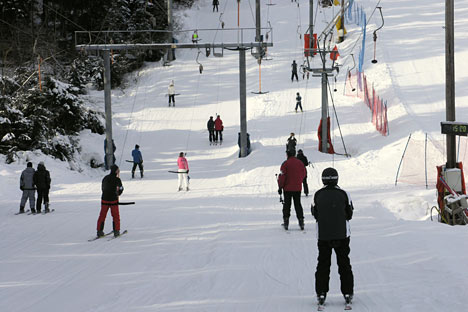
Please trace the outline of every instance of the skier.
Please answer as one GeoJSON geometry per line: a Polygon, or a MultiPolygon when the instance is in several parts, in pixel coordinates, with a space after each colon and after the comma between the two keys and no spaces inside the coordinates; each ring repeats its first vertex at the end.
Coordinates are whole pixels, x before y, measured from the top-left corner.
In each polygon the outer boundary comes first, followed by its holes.
{"type": "Polygon", "coordinates": [[[178,190],[179,191],[183,190],[183,185],[185,185],[186,191],[189,191],[188,181],[188,177],[189,169],[188,162],[184,155],[185,155],[184,152],[180,152],[177,162],[178,166],[178,181],[179,185],[178,190]]]}
{"type": "Polygon", "coordinates": [[[294,59],[292,65],[291,63],[292,70],[291,81],[293,82],[294,78],[295,76],[297,81],[298,81],[297,66],[297,64],[295,60],[294,59]]]}
{"type": "Polygon", "coordinates": [[[329,280],[332,250],[335,251],[341,283],[341,291],[347,304],[350,304],[353,297],[353,289],[354,285],[352,269],[349,258],[350,248],[350,239],[349,220],[351,220],[353,213],[353,204],[347,192],[338,187],[338,172],[333,168],[326,168],[322,173],[322,180],[324,187],[315,193],[311,211],[318,224],[318,261],[316,275],[316,292],[319,304],[323,304],[329,289],[329,280]]]}
{"type": "Polygon", "coordinates": [[[293,151],[295,156],[296,152],[296,147],[297,141],[294,133],[291,133],[289,138],[287,139],[286,150],[287,151],[293,151]]]}
{"type": "Polygon", "coordinates": [[[298,107],[300,108],[301,112],[303,111],[301,103],[302,97],[301,97],[299,92],[297,92],[296,100],[296,104],[295,111],[297,112],[298,107]]]}
{"type": "MultiPolygon", "coordinates": [[[[109,170],[109,165],[107,161],[107,137],[104,141],[104,153],[105,151],[104,159],[105,169],[108,170],[109,170]]],[[[112,158],[113,156],[112,164],[110,164],[110,165],[114,164],[116,159],[115,156],[116,147],[113,139],[112,141],[113,150],[112,153],[112,158]]]]}
{"type": "Polygon", "coordinates": [[[134,178],[135,171],[137,166],[139,167],[141,178],[143,178],[143,160],[141,152],[139,149],[140,146],[137,144],[136,143],[135,148],[132,152],[133,161],[132,174],[132,178],[134,178]]]}
{"type": "Polygon", "coordinates": [[[308,196],[309,192],[307,180],[307,169],[306,167],[309,165],[309,162],[307,158],[303,153],[302,149],[299,149],[297,155],[297,159],[298,159],[303,163],[305,168],[306,168],[306,175],[305,176],[302,183],[303,183],[303,187],[305,196],[308,196]]]}
{"type": "Polygon", "coordinates": [[[27,201],[29,199],[30,208],[32,213],[36,213],[35,206],[35,194],[34,175],[35,171],[33,168],[32,162],[27,162],[27,168],[21,173],[20,180],[20,190],[22,191],[22,195],[20,203],[20,209],[19,213],[25,213],[24,208],[27,201]]]}
{"type": "Polygon", "coordinates": [[[210,116],[210,118],[207,123],[207,128],[209,132],[209,137],[210,145],[214,140],[215,142],[215,121],[213,120],[213,116],[210,116]]]}
{"type": "Polygon", "coordinates": [[[174,108],[175,106],[175,91],[174,82],[173,79],[168,87],[169,105],[170,108],[171,104],[171,100],[174,108]]]}
{"type": "Polygon", "coordinates": [[[110,168],[111,171],[109,175],[105,176],[102,181],[102,187],[101,208],[99,217],[97,223],[97,237],[101,237],[104,236],[104,226],[107,213],[110,208],[113,219],[113,232],[115,237],[118,237],[120,234],[120,227],[119,204],[119,197],[122,193],[124,189],[121,180],[119,176],[120,171],[118,166],[114,164],[110,168]]]}
{"type": "Polygon", "coordinates": [[[196,29],[192,35],[192,43],[198,43],[199,39],[198,32],[196,29]]]}
{"type": "Polygon", "coordinates": [[[220,119],[220,115],[218,115],[215,121],[215,133],[216,131],[215,138],[215,142],[218,142],[218,137],[221,145],[222,142],[223,140],[222,132],[224,128],[222,120],[220,119]]]}
{"type": "Polygon", "coordinates": [[[46,213],[50,212],[49,205],[49,193],[51,182],[50,174],[42,161],[37,165],[37,170],[34,174],[33,179],[37,189],[36,213],[41,213],[41,208],[42,202],[44,202],[45,212],[46,213]]]}
{"type": "Polygon", "coordinates": [[[278,178],[278,185],[279,187],[278,192],[281,196],[283,189],[284,191],[283,216],[283,226],[285,230],[288,230],[292,198],[294,201],[294,205],[300,229],[304,231],[304,220],[303,209],[301,205],[300,198],[302,186],[302,182],[306,174],[305,170],[306,170],[302,162],[295,157],[295,151],[290,150],[286,152],[287,156],[287,160],[281,165],[280,174],[278,178]]]}
{"type": "Polygon", "coordinates": [[[217,12],[218,12],[218,10],[219,0],[213,0],[212,5],[213,3],[213,12],[215,11],[215,7],[217,12]]]}

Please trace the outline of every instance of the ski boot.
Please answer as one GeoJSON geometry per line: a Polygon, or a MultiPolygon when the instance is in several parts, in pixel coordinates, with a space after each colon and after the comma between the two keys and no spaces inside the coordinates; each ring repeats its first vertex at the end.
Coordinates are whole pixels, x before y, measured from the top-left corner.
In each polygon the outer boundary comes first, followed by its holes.
{"type": "Polygon", "coordinates": [[[324,309],[325,302],[326,298],[326,293],[320,293],[322,294],[317,294],[317,301],[318,307],[318,311],[323,311],[324,309]]]}
{"type": "Polygon", "coordinates": [[[36,210],[35,209],[31,209],[31,214],[36,214],[36,210]]]}
{"type": "Polygon", "coordinates": [[[100,230],[102,231],[97,231],[97,237],[101,237],[105,236],[104,231],[100,230]]]}
{"type": "Polygon", "coordinates": [[[45,208],[44,212],[47,213],[51,212],[50,211],[49,207],[49,203],[45,203],[45,208]]]}
{"type": "Polygon", "coordinates": [[[20,207],[19,214],[25,213],[24,207],[20,207]]]}
{"type": "Polygon", "coordinates": [[[283,227],[287,232],[289,224],[289,220],[284,220],[284,223],[282,225],[283,227]]]}
{"type": "Polygon", "coordinates": [[[302,231],[304,230],[304,220],[302,219],[303,220],[299,220],[299,226],[302,231]]]}
{"type": "Polygon", "coordinates": [[[114,237],[116,237],[120,236],[120,231],[118,230],[114,230],[114,237]]]}
{"type": "Polygon", "coordinates": [[[345,303],[345,310],[352,310],[352,304],[353,294],[346,294],[344,295],[345,303]]]}

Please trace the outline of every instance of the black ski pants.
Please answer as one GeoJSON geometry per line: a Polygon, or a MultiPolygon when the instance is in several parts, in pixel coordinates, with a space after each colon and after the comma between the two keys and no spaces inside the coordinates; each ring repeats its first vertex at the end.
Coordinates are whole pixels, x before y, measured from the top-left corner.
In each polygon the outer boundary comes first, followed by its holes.
{"type": "Polygon", "coordinates": [[[215,131],[216,130],[212,129],[207,130],[209,131],[209,141],[211,142],[216,141],[215,138],[215,131]]]}
{"type": "Polygon", "coordinates": [[[291,79],[293,82],[294,78],[295,77],[298,82],[298,76],[297,72],[292,72],[291,79]]]}
{"type": "Polygon", "coordinates": [[[283,215],[283,220],[289,224],[289,220],[292,201],[293,199],[296,213],[296,216],[299,221],[299,222],[303,222],[304,218],[303,211],[300,200],[301,192],[299,191],[284,191],[283,215]]]}
{"type": "Polygon", "coordinates": [[[49,203],[49,189],[39,189],[38,187],[37,191],[36,210],[37,212],[41,211],[41,207],[42,203],[47,204],[49,203]]]}
{"type": "Polygon", "coordinates": [[[215,142],[219,141],[217,140],[219,139],[220,141],[224,141],[223,140],[222,130],[215,130],[215,142]]]}
{"type": "Polygon", "coordinates": [[[303,110],[301,103],[302,102],[297,102],[296,104],[295,111],[296,109],[296,112],[299,107],[302,112],[303,110]]]}
{"type": "Polygon", "coordinates": [[[171,103],[171,101],[174,107],[175,105],[175,94],[170,94],[169,97],[169,107],[171,103]]]}
{"type": "Polygon", "coordinates": [[[143,176],[143,172],[144,172],[143,168],[143,164],[141,162],[139,163],[134,162],[133,164],[132,171],[132,177],[133,179],[134,175],[137,165],[139,168],[141,176],[143,176]]]}
{"type": "Polygon", "coordinates": [[[329,281],[331,261],[332,250],[335,251],[341,283],[341,291],[343,295],[348,294],[353,294],[354,280],[349,257],[350,249],[349,244],[351,239],[349,238],[338,240],[318,240],[318,252],[319,250],[317,269],[315,274],[316,282],[315,288],[317,294],[327,293],[329,290],[329,281]]]}
{"type": "Polygon", "coordinates": [[[309,194],[309,190],[307,181],[307,177],[308,176],[304,177],[303,182],[303,186],[304,194],[307,196],[309,194]]]}

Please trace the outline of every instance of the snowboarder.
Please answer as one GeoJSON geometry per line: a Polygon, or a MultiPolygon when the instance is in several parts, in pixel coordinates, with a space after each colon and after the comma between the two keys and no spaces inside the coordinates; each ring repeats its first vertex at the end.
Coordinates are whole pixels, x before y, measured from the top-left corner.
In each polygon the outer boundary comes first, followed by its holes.
{"type": "Polygon", "coordinates": [[[196,29],[192,35],[192,43],[198,43],[199,39],[198,32],[196,29]]]}
{"type": "Polygon", "coordinates": [[[349,221],[352,217],[354,208],[350,197],[347,192],[338,187],[338,172],[333,168],[326,168],[322,173],[322,180],[324,187],[315,193],[313,203],[311,207],[311,213],[317,221],[318,233],[318,259],[317,269],[315,274],[316,280],[316,293],[320,305],[324,303],[329,287],[329,280],[332,250],[335,251],[341,283],[341,291],[347,304],[350,304],[353,297],[354,280],[349,257],[350,249],[350,238],[349,221]]]}
{"type": "Polygon", "coordinates": [[[35,194],[34,175],[35,171],[33,168],[32,162],[27,162],[27,168],[21,173],[20,180],[20,190],[22,191],[22,195],[20,203],[20,209],[19,213],[25,213],[24,208],[27,201],[29,199],[30,208],[32,213],[36,213],[35,206],[35,194]]]}
{"type": "Polygon", "coordinates": [[[119,204],[119,197],[122,193],[124,189],[121,180],[119,176],[120,171],[118,166],[114,164],[110,168],[111,172],[103,178],[102,183],[102,187],[101,208],[99,217],[97,223],[97,237],[101,237],[105,235],[104,232],[104,226],[107,213],[110,208],[113,219],[113,232],[115,237],[118,237],[120,234],[120,227],[119,204]]]}
{"type": "Polygon", "coordinates": [[[213,0],[212,5],[213,3],[213,13],[215,10],[216,7],[216,12],[218,12],[218,10],[219,0],[213,0]]]}
{"type": "Polygon", "coordinates": [[[136,143],[135,148],[132,152],[133,161],[132,174],[132,178],[134,178],[135,171],[137,166],[139,167],[141,178],[143,178],[143,160],[141,151],[139,149],[140,146],[137,144],[136,143]]]}
{"type": "Polygon", "coordinates": [[[294,133],[291,133],[289,138],[287,139],[286,150],[286,151],[290,151],[294,152],[294,156],[296,153],[296,147],[297,141],[294,133]]]}
{"type": "Polygon", "coordinates": [[[298,159],[303,163],[306,170],[306,174],[303,180],[303,187],[305,196],[308,196],[309,192],[307,180],[307,169],[306,167],[309,165],[309,162],[307,158],[303,153],[302,149],[299,149],[297,155],[297,159],[298,159]]]}
{"type": "Polygon", "coordinates": [[[33,179],[37,189],[36,213],[40,213],[41,211],[42,202],[44,202],[45,212],[46,213],[50,212],[49,205],[49,193],[51,182],[50,174],[42,161],[37,165],[37,170],[34,174],[33,179]]]}
{"type": "Polygon", "coordinates": [[[300,108],[301,112],[303,111],[301,103],[302,97],[301,97],[299,92],[297,92],[296,101],[296,105],[295,110],[297,113],[297,109],[300,108]]]}
{"type": "Polygon", "coordinates": [[[169,106],[170,107],[171,105],[171,100],[174,108],[175,106],[175,92],[174,81],[172,80],[168,87],[169,106]]]}
{"type": "Polygon", "coordinates": [[[294,79],[294,76],[298,82],[297,66],[297,64],[295,60],[294,59],[292,65],[291,63],[292,71],[291,79],[292,83],[294,79]]]}
{"type": "Polygon", "coordinates": [[[113,149],[112,154],[112,164],[108,164],[106,154],[107,156],[107,137],[104,141],[104,159],[105,169],[108,170],[109,170],[109,165],[110,165],[114,164],[116,159],[115,156],[116,147],[113,139],[112,141],[112,145],[113,149]]]}
{"type": "Polygon", "coordinates": [[[288,230],[292,198],[294,201],[294,205],[300,229],[304,231],[304,220],[303,209],[301,205],[300,198],[302,187],[302,182],[306,174],[305,170],[306,170],[302,162],[295,157],[295,151],[286,151],[287,159],[281,166],[278,181],[278,187],[279,185],[278,193],[281,195],[284,189],[283,218],[283,226],[285,230],[288,230]]]}
{"type": "Polygon", "coordinates": [[[207,128],[209,132],[209,138],[210,144],[215,141],[215,121],[213,120],[213,116],[210,116],[210,118],[207,123],[207,128]]]}
{"type": "Polygon", "coordinates": [[[218,142],[218,137],[221,144],[223,140],[223,138],[222,133],[224,128],[222,120],[220,119],[220,115],[218,115],[215,121],[215,142],[218,142]]]}
{"type": "Polygon", "coordinates": [[[178,191],[182,191],[183,189],[183,184],[185,187],[186,191],[189,191],[188,178],[189,169],[188,162],[185,156],[184,152],[180,152],[177,162],[178,166],[178,191]]]}

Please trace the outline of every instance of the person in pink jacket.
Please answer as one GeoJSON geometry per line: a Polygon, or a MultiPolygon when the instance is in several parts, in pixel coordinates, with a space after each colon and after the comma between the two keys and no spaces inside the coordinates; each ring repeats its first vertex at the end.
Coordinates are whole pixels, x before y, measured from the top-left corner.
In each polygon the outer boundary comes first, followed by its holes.
{"type": "Polygon", "coordinates": [[[187,160],[184,156],[184,152],[180,152],[177,162],[178,166],[178,186],[179,184],[178,191],[184,190],[183,189],[183,185],[185,185],[185,188],[187,192],[189,190],[188,183],[188,178],[189,168],[187,160]]]}

